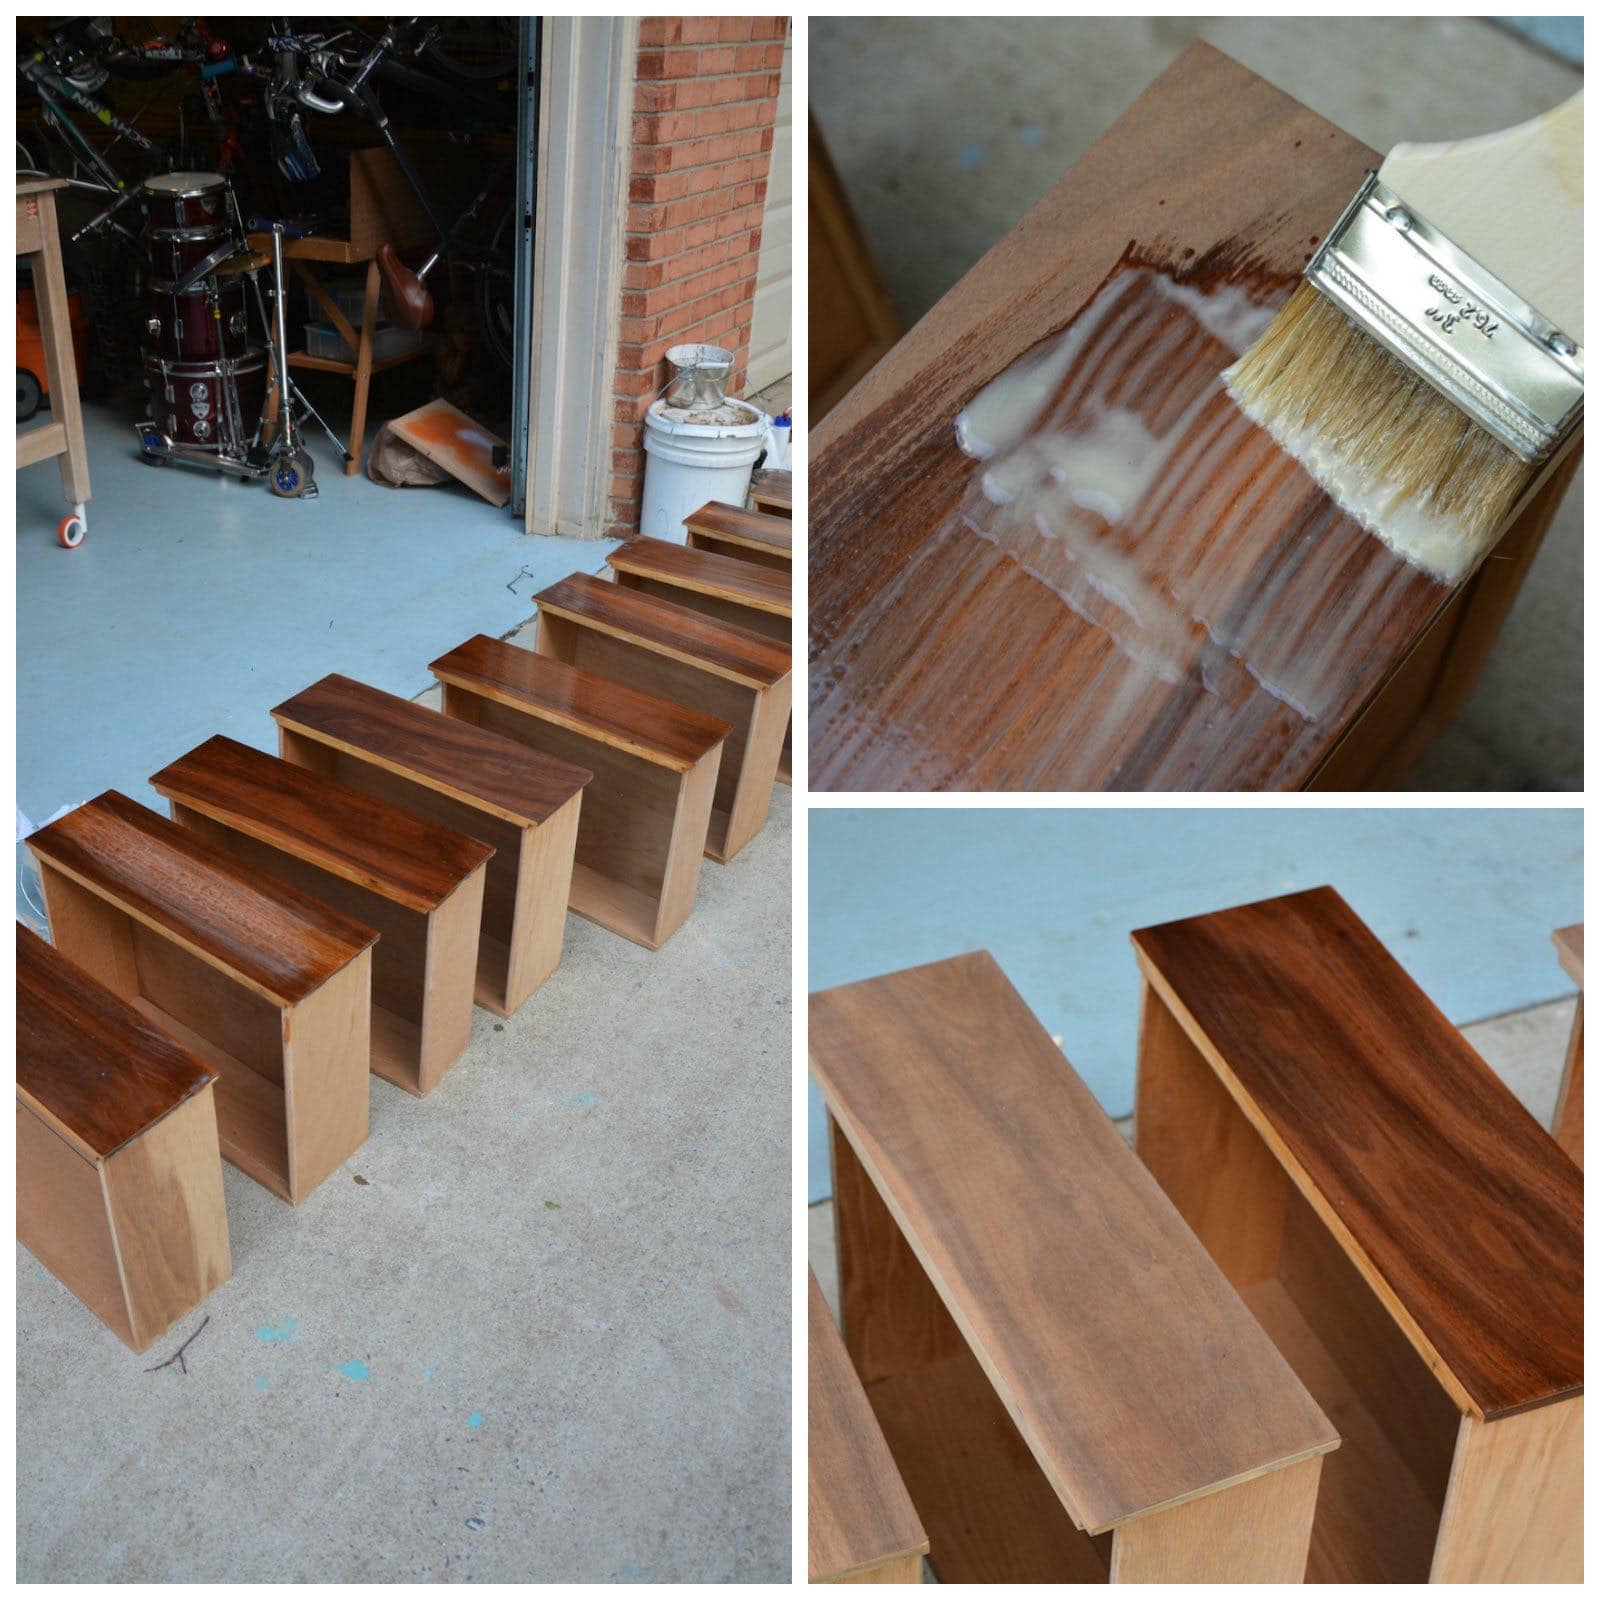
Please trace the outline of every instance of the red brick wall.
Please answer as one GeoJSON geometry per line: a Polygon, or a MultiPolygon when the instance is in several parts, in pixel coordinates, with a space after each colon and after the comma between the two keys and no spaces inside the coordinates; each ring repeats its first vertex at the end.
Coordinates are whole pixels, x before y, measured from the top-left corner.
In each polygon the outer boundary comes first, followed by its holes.
{"type": "Polygon", "coordinates": [[[667,380],[666,349],[681,342],[722,344],[737,355],[729,393],[742,393],[787,18],[651,17],[640,21],[613,434],[611,536],[630,537],[637,533],[644,466],[641,418],[667,380]]]}

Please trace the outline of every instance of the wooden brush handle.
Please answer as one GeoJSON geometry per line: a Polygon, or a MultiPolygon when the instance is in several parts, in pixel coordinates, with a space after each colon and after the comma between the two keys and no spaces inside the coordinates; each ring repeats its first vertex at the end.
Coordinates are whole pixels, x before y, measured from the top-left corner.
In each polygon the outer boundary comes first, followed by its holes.
{"type": "Polygon", "coordinates": [[[1583,96],[1581,91],[1562,104],[1530,121],[1499,132],[1457,141],[1397,144],[1380,168],[1380,178],[1464,250],[1575,339],[1583,344],[1582,228],[1583,212],[1583,96]]]}

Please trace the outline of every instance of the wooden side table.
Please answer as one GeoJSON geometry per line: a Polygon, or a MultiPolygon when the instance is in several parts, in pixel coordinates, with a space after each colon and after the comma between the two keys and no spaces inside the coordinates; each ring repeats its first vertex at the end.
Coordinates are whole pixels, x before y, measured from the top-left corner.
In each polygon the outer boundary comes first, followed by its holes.
{"type": "Polygon", "coordinates": [[[1583,1033],[1584,1016],[1583,983],[1583,924],[1578,924],[1559,930],[1552,935],[1562,966],[1578,985],[1580,992],[1551,1131],[1558,1143],[1579,1166],[1583,1166],[1584,1090],[1583,1033]]]}
{"type": "Polygon", "coordinates": [[[812,995],[810,1062],[831,1116],[844,1341],[929,1537],[941,1582],[1300,1582],[1320,1473],[1339,1436],[992,959],[980,952],[812,995]]]}
{"type": "Polygon", "coordinates": [[[16,256],[31,265],[49,387],[52,421],[18,434],[16,459],[18,469],[57,457],[63,495],[70,508],[57,527],[58,542],[71,549],[81,542],[87,527],[86,505],[91,495],[85,438],[56,213],[56,193],[67,186],[63,179],[36,179],[17,182],[16,219],[16,256]]]}
{"type": "Polygon", "coordinates": [[[1136,1128],[1138,1153],[1324,1409],[1338,1420],[1347,1443],[1325,1466],[1306,1579],[1323,1582],[1579,1582],[1582,1574],[1582,1177],[1576,1167],[1332,889],[1321,888],[1138,931],[1132,937],[1144,980],[1136,1128]]]}
{"type": "Polygon", "coordinates": [[[809,1274],[808,1329],[808,1573],[810,1582],[919,1583],[928,1541],[814,1276],[809,1274]]]}

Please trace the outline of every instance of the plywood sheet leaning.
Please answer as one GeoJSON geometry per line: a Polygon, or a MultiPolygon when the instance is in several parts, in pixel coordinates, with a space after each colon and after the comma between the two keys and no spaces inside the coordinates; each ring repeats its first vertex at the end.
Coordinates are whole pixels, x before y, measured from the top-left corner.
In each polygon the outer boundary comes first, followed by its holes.
{"type": "Polygon", "coordinates": [[[1473,580],[1453,591],[1399,558],[1334,507],[1305,472],[1235,408],[1216,379],[1288,298],[1298,273],[1378,155],[1213,49],[1197,44],[1184,53],[987,256],[849,394],[816,430],[810,483],[810,782],[828,790],[1251,790],[1303,788],[1338,755],[1339,782],[1376,782],[1465,691],[1577,458],[1563,461],[1473,580]]]}
{"type": "Polygon", "coordinates": [[[506,443],[444,399],[435,400],[388,423],[390,431],[494,506],[506,506],[510,496],[510,465],[496,466],[496,452],[506,452],[506,443]]]}

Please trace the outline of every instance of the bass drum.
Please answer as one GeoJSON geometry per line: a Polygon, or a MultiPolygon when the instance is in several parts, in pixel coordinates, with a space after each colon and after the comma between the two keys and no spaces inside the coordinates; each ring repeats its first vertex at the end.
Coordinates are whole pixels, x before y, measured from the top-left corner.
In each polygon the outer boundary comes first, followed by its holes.
{"type": "Polygon", "coordinates": [[[153,280],[148,292],[144,342],[148,351],[170,362],[192,362],[240,359],[249,348],[247,304],[243,277],[226,280],[211,279],[201,287],[179,294],[169,282],[153,280]]]}
{"type": "Polygon", "coordinates": [[[267,393],[267,362],[265,350],[256,347],[238,359],[209,362],[169,362],[148,354],[145,359],[146,386],[150,393],[152,419],[158,431],[174,443],[242,459],[257,432],[267,393]]]}
{"type": "Polygon", "coordinates": [[[151,229],[181,231],[230,225],[231,219],[227,202],[228,182],[221,174],[191,171],[165,174],[150,178],[144,183],[141,207],[151,229]]]}

